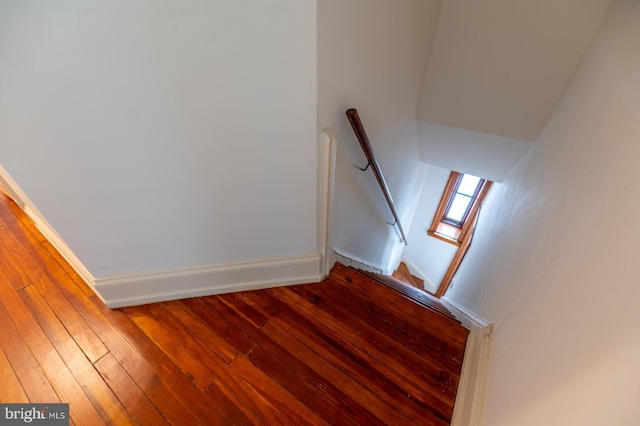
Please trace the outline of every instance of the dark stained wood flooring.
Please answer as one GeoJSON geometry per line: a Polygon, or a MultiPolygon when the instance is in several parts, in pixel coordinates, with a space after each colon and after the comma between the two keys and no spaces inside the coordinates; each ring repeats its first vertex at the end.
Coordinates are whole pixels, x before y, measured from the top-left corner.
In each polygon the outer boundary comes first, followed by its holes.
{"type": "Polygon", "coordinates": [[[321,283],[205,297],[112,310],[108,309],[44,238],[15,204],[1,195],[0,208],[0,402],[69,402],[71,424],[96,426],[101,424],[124,425],[200,425],[409,424],[444,425],[450,422],[468,330],[445,314],[428,308],[354,270],[337,265],[329,278],[321,283]]]}

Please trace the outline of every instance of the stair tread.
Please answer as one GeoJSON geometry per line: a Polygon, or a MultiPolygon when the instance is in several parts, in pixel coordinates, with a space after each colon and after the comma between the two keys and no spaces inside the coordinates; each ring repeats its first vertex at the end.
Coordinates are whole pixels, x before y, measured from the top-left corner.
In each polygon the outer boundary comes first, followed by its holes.
{"type": "Polygon", "coordinates": [[[429,309],[434,312],[446,318],[454,321],[460,324],[460,322],[438,299],[424,291],[398,280],[393,277],[356,269],[352,267],[348,267],[337,263],[334,267],[331,273],[347,281],[350,279],[349,274],[357,273],[393,289],[402,295],[408,298],[418,304],[429,309]]]}

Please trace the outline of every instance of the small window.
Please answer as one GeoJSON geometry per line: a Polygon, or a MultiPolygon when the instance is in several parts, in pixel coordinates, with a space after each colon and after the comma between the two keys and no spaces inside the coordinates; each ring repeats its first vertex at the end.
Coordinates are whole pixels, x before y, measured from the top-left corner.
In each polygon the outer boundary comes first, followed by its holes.
{"type": "Polygon", "coordinates": [[[474,199],[477,195],[483,181],[481,178],[467,174],[463,174],[456,180],[456,185],[450,198],[443,218],[443,221],[457,227],[461,227],[467,218],[474,199]]]}
{"type": "Polygon", "coordinates": [[[454,244],[459,245],[470,226],[475,220],[476,213],[479,206],[491,185],[491,182],[476,176],[452,171],[428,233],[432,236],[454,244]]]}

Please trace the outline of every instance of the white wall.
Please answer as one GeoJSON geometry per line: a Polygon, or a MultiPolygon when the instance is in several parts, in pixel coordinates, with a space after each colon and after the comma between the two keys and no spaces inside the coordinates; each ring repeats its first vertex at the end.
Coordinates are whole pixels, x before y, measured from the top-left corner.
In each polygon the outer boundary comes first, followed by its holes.
{"type": "Polygon", "coordinates": [[[0,161],[95,277],[179,267],[317,252],[316,219],[316,71],[316,5],[314,1],[285,1],[109,0],[45,2],[28,0],[0,2],[0,161]]]}
{"type": "Polygon", "coordinates": [[[406,231],[410,223],[419,184],[419,159],[416,116],[419,92],[423,82],[430,45],[434,37],[441,1],[405,0],[398,1],[376,0],[320,0],[318,4],[318,125],[320,129],[331,128],[337,137],[338,143],[332,246],[387,272],[399,261],[403,246],[398,240],[397,230],[385,223],[394,221],[371,171],[361,172],[354,165],[364,167],[366,160],[345,116],[345,110],[351,107],[357,108],[377,156],[406,231]]]}
{"type": "Polygon", "coordinates": [[[464,262],[448,298],[495,323],[484,424],[494,426],[563,425],[637,425],[640,421],[640,362],[640,323],[638,265],[640,257],[640,223],[637,219],[640,206],[640,181],[637,174],[640,163],[640,48],[640,1],[625,0],[614,3],[548,123],[530,151],[489,198],[483,212],[487,217],[477,231],[473,248],[464,262]]]}
{"type": "Polygon", "coordinates": [[[458,247],[426,234],[432,221],[451,171],[429,164],[416,211],[408,236],[409,245],[404,250],[403,257],[416,267],[425,280],[425,289],[432,293],[436,292],[456,252],[458,247]]]}
{"type": "Polygon", "coordinates": [[[531,141],[535,140],[547,120],[612,0],[546,0],[524,1],[484,0],[480,2],[465,0],[446,0],[443,4],[438,30],[421,97],[419,116],[421,120],[474,131],[531,141]]]}
{"type": "Polygon", "coordinates": [[[488,179],[494,182],[501,182],[513,167],[531,147],[531,142],[518,139],[509,138],[424,122],[420,122],[418,127],[420,142],[420,157],[422,161],[444,168],[470,174],[488,179]]]}

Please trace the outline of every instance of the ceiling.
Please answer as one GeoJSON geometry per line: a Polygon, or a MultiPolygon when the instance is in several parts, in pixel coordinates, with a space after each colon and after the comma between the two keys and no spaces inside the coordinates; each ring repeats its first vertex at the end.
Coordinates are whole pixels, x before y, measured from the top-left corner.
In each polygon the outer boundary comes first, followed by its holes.
{"type": "Polygon", "coordinates": [[[418,119],[425,122],[526,141],[535,141],[549,117],[610,4],[612,0],[443,0],[434,42],[430,50],[428,67],[419,104],[418,119]]]}

